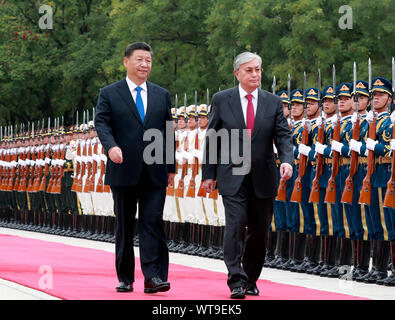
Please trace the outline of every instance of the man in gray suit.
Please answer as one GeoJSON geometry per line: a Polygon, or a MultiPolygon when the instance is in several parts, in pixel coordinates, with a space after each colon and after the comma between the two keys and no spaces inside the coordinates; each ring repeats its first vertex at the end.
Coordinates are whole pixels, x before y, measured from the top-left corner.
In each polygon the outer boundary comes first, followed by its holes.
{"type": "Polygon", "coordinates": [[[277,174],[273,143],[275,143],[281,163],[280,174],[285,180],[292,176],[293,149],[291,133],[286,118],[284,117],[282,103],[280,98],[260,88],[261,76],[261,58],[254,53],[244,52],[236,57],[234,63],[234,73],[239,82],[239,86],[216,93],[213,97],[206,140],[202,179],[204,180],[204,187],[207,192],[212,192],[216,184],[222,197],[225,210],[226,223],[224,241],[224,260],[228,270],[228,285],[231,291],[231,298],[242,299],[247,295],[258,295],[259,291],[256,284],[264,264],[268,227],[272,219],[274,199],[277,193],[277,174]]]}

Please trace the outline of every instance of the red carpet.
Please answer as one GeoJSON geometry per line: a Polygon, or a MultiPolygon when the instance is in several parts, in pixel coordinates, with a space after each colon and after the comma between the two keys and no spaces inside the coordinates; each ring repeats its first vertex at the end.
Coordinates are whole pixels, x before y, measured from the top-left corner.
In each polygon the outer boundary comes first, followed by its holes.
{"type": "MultiPolygon", "coordinates": [[[[115,288],[118,283],[115,271],[114,260],[114,254],[99,250],[79,247],[52,242],[0,234],[0,278],[42,291],[59,298],[70,300],[122,300],[126,299],[135,300],[222,300],[229,299],[230,292],[226,285],[226,274],[174,264],[170,264],[169,273],[169,280],[171,284],[171,290],[167,292],[148,295],[143,293],[143,279],[139,262],[136,263],[136,280],[134,284],[134,293],[115,293],[115,288]]],[[[258,287],[261,293],[259,297],[247,297],[247,300],[354,300],[362,298],[341,294],[276,283],[264,280],[258,280],[258,287]]]]}

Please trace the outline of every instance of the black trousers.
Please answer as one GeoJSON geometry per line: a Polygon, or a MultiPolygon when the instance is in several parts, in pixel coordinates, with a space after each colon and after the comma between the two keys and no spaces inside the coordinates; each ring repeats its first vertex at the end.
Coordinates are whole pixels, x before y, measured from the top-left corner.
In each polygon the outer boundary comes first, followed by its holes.
{"type": "Polygon", "coordinates": [[[248,283],[253,283],[258,280],[264,264],[268,233],[268,229],[272,219],[274,202],[274,198],[257,198],[254,192],[250,175],[247,175],[244,180],[239,191],[235,195],[229,196],[222,196],[225,212],[224,256],[224,260],[228,270],[228,277],[227,284],[231,290],[237,287],[244,286],[248,283]]]}
{"type": "Polygon", "coordinates": [[[133,234],[133,230],[135,229],[137,205],[138,205],[138,218],[139,248],[141,267],[145,280],[158,277],[167,282],[168,272],[169,256],[165,238],[163,216],[163,211],[166,194],[166,188],[159,188],[151,185],[149,177],[144,169],[139,182],[136,186],[130,187],[111,187],[114,203],[114,210],[116,217],[115,246],[116,262],[116,268],[118,280],[130,284],[134,282],[135,261],[134,257],[133,234]]]}

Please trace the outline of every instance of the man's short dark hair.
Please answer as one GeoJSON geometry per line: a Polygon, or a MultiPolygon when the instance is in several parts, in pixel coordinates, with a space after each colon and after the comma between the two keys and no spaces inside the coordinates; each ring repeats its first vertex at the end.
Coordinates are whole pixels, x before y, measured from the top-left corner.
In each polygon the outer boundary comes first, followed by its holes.
{"type": "Polygon", "coordinates": [[[144,50],[150,52],[151,57],[153,56],[153,52],[151,46],[148,44],[144,42],[136,42],[128,45],[125,50],[125,57],[129,58],[135,50],[144,50]]]}

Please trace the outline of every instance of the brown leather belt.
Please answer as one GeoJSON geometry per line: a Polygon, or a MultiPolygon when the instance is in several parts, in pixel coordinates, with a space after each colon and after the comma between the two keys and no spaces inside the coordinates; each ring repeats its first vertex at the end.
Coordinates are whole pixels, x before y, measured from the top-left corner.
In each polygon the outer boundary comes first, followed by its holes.
{"type": "Polygon", "coordinates": [[[332,159],[328,158],[326,159],[325,160],[325,164],[332,164],[332,159]]]}
{"type": "Polygon", "coordinates": [[[368,162],[368,161],[367,157],[359,157],[358,160],[359,164],[367,164],[368,162]]]}
{"type": "Polygon", "coordinates": [[[347,158],[341,157],[340,160],[340,165],[349,165],[351,162],[351,158],[347,158]]]}
{"type": "Polygon", "coordinates": [[[381,156],[377,158],[375,158],[375,163],[378,164],[385,164],[392,163],[392,159],[387,157],[383,157],[381,156]]]}

